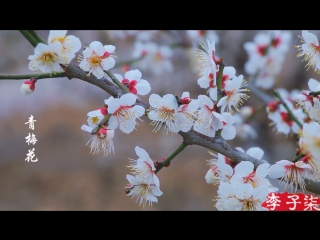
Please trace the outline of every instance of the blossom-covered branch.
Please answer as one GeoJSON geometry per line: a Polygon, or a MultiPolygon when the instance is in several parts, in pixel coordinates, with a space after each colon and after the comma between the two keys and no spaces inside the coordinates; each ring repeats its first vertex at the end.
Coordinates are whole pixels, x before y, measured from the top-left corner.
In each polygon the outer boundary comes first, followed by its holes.
{"type": "MultiPolygon", "coordinates": [[[[178,132],[183,138],[185,144],[191,145],[199,145],[217,152],[220,153],[238,163],[242,161],[249,161],[253,163],[255,167],[257,167],[262,164],[267,162],[259,160],[245,153],[241,152],[234,148],[230,145],[220,136],[210,137],[204,135],[191,129],[189,132],[178,132]]],[[[114,97],[125,94],[125,93],[109,80],[105,78],[97,79],[94,75],[89,76],[76,65],[71,63],[67,66],[62,64],[60,65],[64,70],[68,78],[69,79],[76,78],[97,86],[107,92],[114,97]]],[[[320,194],[320,182],[308,181],[306,187],[308,191],[318,194],[320,194]]],[[[137,103],[146,109],[147,109],[151,106],[137,98],[137,103]]]]}

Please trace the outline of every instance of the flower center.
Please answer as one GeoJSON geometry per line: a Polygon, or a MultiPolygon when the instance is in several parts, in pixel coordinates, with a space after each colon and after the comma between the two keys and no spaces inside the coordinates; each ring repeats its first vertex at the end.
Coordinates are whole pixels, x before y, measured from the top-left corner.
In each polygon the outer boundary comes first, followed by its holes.
{"type": "Polygon", "coordinates": [[[93,124],[98,125],[99,119],[99,118],[95,116],[94,118],[93,116],[91,120],[93,124]]]}
{"type": "Polygon", "coordinates": [[[166,107],[162,107],[159,111],[159,117],[165,121],[170,121],[174,119],[173,115],[174,115],[175,112],[174,109],[170,109],[166,107]]]}
{"type": "Polygon", "coordinates": [[[139,185],[139,193],[141,197],[145,197],[151,194],[152,193],[150,188],[148,184],[143,183],[139,185]]]}
{"type": "Polygon", "coordinates": [[[128,120],[132,118],[132,114],[130,110],[133,107],[131,106],[120,106],[113,114],[113,115],[118,117],[120,121],[124,121],[128,120]]]}
{"type": "Polygon", "coordinates": [[[159,52],[157,52],[154,56],[154,60],[155,62],[159,62],[163,60],[163,55],[159,52]]]}
{"type": "Polygon", "coordinates": [[[313,50],[317,51],[319,54],[320,50],[320,45],[319,43],[317,47],[315,44],[311,43],[311,48],[312,46],[313,50]]]}
{"type": "Polygon", "coordinates": [[[243,200],[238,200],[243,203],[243,206],[242,211],[256,211],[257,209],[256,205],[256,201],[253,199],[247,199],[243,200]]]}
{"type": "Polygon", "coordinates": [[[57,59],[57,55],[55,53],[51,52],[45,52],[38,58],[36,59],[39,60],[41,59],[46,62],[55,62],[57,59]]]}
{"type": "Polygon", "coordinates": [[[233,95],[234,97],[235,91],[236,90],[232,90],[230,91],[226,91],[227,101],[229,101],[232,97],[233,95]]]}
{"type": "Polygon", "coordinates": [[[278,102],[269,102],[267,105],[269,112],[273,112],[272,113],[276,111],[278,107],[278,102]]]}
{"type": "Polygon", "coordinates": [[[257,49],[258,53],[262,55],[263,56],[267,54],[268,46],[269,45],[262,45],[264,46],[258,45],[257,49]]]}
{"type": "Polygon", "coordinates": [[[100,64],[102,60],[102,58],[96,55],[93,55],[89,60],[90,64],[95,66],[100,65],[100,64]]]}
{"type": "Polygon", "coordinates": [[[137,94],[137,88],[136,90],[137,80],[131,80],[131,81],[127,79],[123,79],[122,82],[122,84],[128,88],[131,93],[136,94],[137,94]]]}
{"type": "Polygon", "coordinates": [[[273,39],[272,42],[272,46],[276,48],[277,48],[280,43],[281,43],[281,39],[278,37],[277,37],[273,39]]]}
{"type": "Polygon", "coordinates": [[[287,112],[281,112],[280,114],[283,122],[284,122],[290,126],[290,128],[293,124],[293,122],[290,118],[290,117],[287,112]]]}

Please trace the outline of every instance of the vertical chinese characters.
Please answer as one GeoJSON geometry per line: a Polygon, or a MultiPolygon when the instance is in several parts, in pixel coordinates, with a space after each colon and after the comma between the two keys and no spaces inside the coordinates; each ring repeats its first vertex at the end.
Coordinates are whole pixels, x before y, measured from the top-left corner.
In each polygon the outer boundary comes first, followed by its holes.
{"type": "Polygon", "coordinates": [[[24,124],[29,124],[29,129],[35,130],[34,129],[34,122],[36,122],[36,119],[35,121],[33,116],[32,114],[29,118],[29,121],[24,124]]]}
{"type": "MultiPolygon", "coordinates": [[[[25,161],[30,162],[36,162],[38,161],[37,157],[36,159],[32,159],[35,157],[35,152],[34,154],[35,149],[33,147],[32,151],[31,149],[28,150],[27,157],[25,160],[25,161]]],[[[35,134],[31,133],[28,133],[30,134],[26,137],[26,143],[27,141],[28,145],[33,144],[34,146],[37,141],[35,134]]],[[[32,114],[29,118],[29,121],[24,124],[29,124],[29,129],[35,130],[34,129],[34,122],[36,122],[32,114]]]]}

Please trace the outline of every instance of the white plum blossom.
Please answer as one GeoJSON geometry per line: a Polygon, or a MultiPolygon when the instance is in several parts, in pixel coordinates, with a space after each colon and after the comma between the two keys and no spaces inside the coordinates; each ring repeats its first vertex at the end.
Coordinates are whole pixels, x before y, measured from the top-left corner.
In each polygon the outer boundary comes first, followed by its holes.
{"type": "Polygon", "coordinates": [[[314,99],[316,99],[319,97],[314,97],[309,95],[310,92],[315,92],[320,91],[320,82],[313,78],[310,78],[308,82],[308,86],[310,91],[303,91],[299,94],[297,94],[296,99],[298,105],[302,107],[307,111],[309,111],[311,107],[314,107],[314,99]]]}
{"type": "MultiPolygon", "coordinates": [[[[204,75],[197,80],[198,85],[202,88],[206,88],[208,89],[208,93],[211,99],[215,101],[217,101],[217,89],[216,80],[218,76],[219,72],[218,70],[214,71],[212,68],[212,70],[207,77],[204,75]]],[[[234,67],[226,67],[223,69],[222,82],[222,88],[226,87],[225,86],[225,82],[228,80],[232,79],[235,75],[236,71],[234,67]]]]}
{"type": "Polygon", "coordinates": [[[111,45],[107,45],[103,46],[101,42],[95,41],[91,42],[90,44],[88,48],[87,46],[83,52],[83,56],[79,56],[79,62],[80,62],[79,66],[83,71],[88,72],[89,77],[91,73],[92,74],[99,79],[103,78],[104,74],[104,70],[108,70],[114,67],[115,64],[114,55],[110,55],[115,52],[113,51],[115,50],[115,46],[111,45]]]}
{"type": "Polygon", "coordinates": [[[233,113],[232,107],[233,107],[237,110],[236,111],[240,112],[238,106],[243,104],[243,99],[246,100],[250,97],[244,93],[243,92],[249,91],[247,88],[243,89],[247,84],[247,82],[243,79],[243,75],[239,75],[238,77],[234,76],[231,80],[227,80],[226,83],[224,90],[225,90],[225,96],[220,99],[217,105],[219,107],[221,107],[221,112],[222,112],[226,109],[232,113],[233,113]]]}
{"type": "MultiPolygon", "coordinates": [[[[99,154],[101,150],[106,157],[110,152],[114,152],[114,146],[113,142],[114,134],[114,130],[105,128],[106,127],[101,127],[91,138],[86,145],[87,145],[91,142],[90,148],[91,148],[90,154],[91,152],[94,156],[94,154],[99,154]]],[[[91,133],[94,128],[86,125],[81,125],[81,130],[91,133]]]]}
{"type": "Polygon", "coordinates": [[[214,166],[210,168],[207,172],[205,176],[205,179],[208,184],[214,183],[212,184],[218,184],[220,183],[220,179],[216,176],[218,176],[218,172],[219,170],[217,166],[214,166]]]}
{"type": "Polygon", "coordinates": [[[69,63],[73,57],[74,53],[70,53],[64,52],[63,54],[63,47],[61,43],[62,42],[57,41],[47,45],[43,43],[38,43],[34,50],[34,55],[31,55],[27,58],[30,60],[29,65],[29,69],[37,73],[52,73],[59,72],[63,71],[60,65],[58,64],[69,64],[69,63]]]}
{"type": "Polygon", "coordinates": [[[221,137],[222,137],[226,140],[230,140],[234,138],[236,135],[236,129],[234,125],[236,120],[231,114],[232,113],[224,112],[222,113],[223,121],[223,126],[221,132],[221,137]]]}
{"type": "Polygon", "coordinates": [[[248,60],[245,64],[244,68],[247,74],[254,76],[254,84],[261,88],[266,89],[272,88],[275,82],[275,78],[277,74],[279,74],[282,68],[282,65],[285,59],[285,54],[289,48],[289,44],[291,40],[291,34],[286,31],[273,30],[266,33],[259,33],[255,35],[253,42],[247,42],[244,44],[244,48],[249,56],[248,60]]]}
{"type": "Polygon", "coordinates": [[[272,55],[280,53],[284,53],[287,52],[291,38],[291,34],[286,31],[272,30],[267,33],[260,33],[256,34],[254,38],[254,42],[248,42],[244,44],[244,48],[247,52],[249,56],[250,57],[254,57],[258,56],[262,57],[268,55],[272,55]]]}
{"type": "Polygon", "coordinates": [[[169,131],[173,133],[177,133],[181,130],[186,131],[187,127],[181,127],[185,124],[187,124],[188,120],[185,114],[181,112],[178,112],[178,107],[179,107],[177,99],[171,94],[167,94],[162,97],[156,94],[151,94],[149,98],[149,102],[151,106],[151,109],[148,114],[149,119],[152,120],[151,125],[155,127],[153,131],[156,132],[164,125],[164,131],[167,135],[169,131]]]}
{"type": "Polygon", "coordinates": [[[188,92],[183,92],[182,96],[181,97],[178,102],[178,108],[177,112],[185,115],[185,118],[181,117],[183,116],[180,117],[182,121],[180,121],[181,125],[181,131],[186,132],[190,131],[190,130],[192,127],[196,118],[196,113],[199,107],[199,101],[196,99],[191,99],[190,97],[190,93],[188,92]]]}
{"type": "Polygon", "coordinates": [[[107,109],[105,108],[99,108],[99,109],[92,111],[91,111],[87,114],[88,118],[87,121],[89,126],[93,128],[97,126],[100,122],[106,115],[107,113],[107,109]]]}
{"type": "MultiPolygon", "coordinates": [[[[62,53],[67,52],[65,53],[70,53],[74,54],[79,51],[81,47],[81,43],[80,39],[72,35],[70,35],[66,36],[67,32],[67,30],[51,30],[49,33],[48,39],[48,43],[50,44],[54,42],[59,41],[62,45],[62,53]]],[[[71,55],[73,56],[72,59],[76,56],[75,55],[71,55]]]]}
{"type": "Polygon", "coordinates": [[[207,183],[219,184],[221,180],[221,182],[229,182],[233,174],[233,169],[231,165],[233,165],[233,163],[230,159],[223,155],[219,153],[216,154],[209,151],[207,152],[214,158],[207,160],[205,161],[207,161],[210,168],[207,172],[205,176],[205,179],[207,183]],[[219,168],[219,167],[219,165],[222,170],[221,172],[219,168]],[[230,166],[224,166],[225,164],[230,166]]]}
{"type": "MultiPolygon", "coordinates": [[[[279,132],[283,133],[287,135],[291,132],[297,134],[301,128],[300,127],[296,122],[292,120],[289,114],[283,104],[279,104],[277,110],[271,113],[268,113],[268,118],[274,122],[271,124],[274,124],[277,132],[279,132]]],[[[292,113],[301,124],[304,121],[305,115],[302,109],[300,108],[294,108],[291,102],[286,99],[283,100],[291,111],[292,113]]]]}
{"type": "Polygon", "coordinates": [[[196,131],[210,137],[214,137],[217,130],[221,129],[223,126],[223,121],[225,120],[222,115],[217,112],[213,102],[210,98],[204,95],[199,95],[198,98],[200,108],[197,113],[197,118],[198,118],[195,122],[193,127],[195,131],[196,131]]]}
{"type": "Polygon", "coordinates": [[[218,158],[217,163],[218,171],[216,178],[218,178],[222,184],[222,182],[226,183],[230,183],[230,181],[234,173],[234,169],[228,161],[227,162],[225,156],[222,160],[221,156],[220,158],[218,158]]]}
{"type": "MultiPolygon", "coordinates": [[[[319,95],[312,95],[313,92],[319,92],[320,90],[320,82],[312,78],[310,78],[308,82],[308,86],[310,91],[303,91],[299,94],[296,97],[297,105],[303,108],[310,119],[316,122],[320,122],[320,102],[319,95]]],[[[307,116],[305,118],[307,121],[307,116]]]]}
{"type": "Polygon", "coordinates": [[[308,70],[311,66],[317,73],[320,73],[320,58],[319,60],[320,54],[320,45],[317,36],[313,34],[306,30],[302,30],[302,35],[301,39],[303,44],[301,45],[296,46],[297,50],[298,48],[299,54],[296,56],[299,57],[303,56],[303,61],[304,61],[308,62],[306,66],[308,70]]]}
{"type": "MultiPolygon", "coordinates": [[[[267,179],[266,178],[269,173],[270,169],[269,171],[270,164],[266,163],[263,163],[258,166],[256,170],[254,170],[254,166],[252,162],[247,161],[243,161],[241,162],[235,166],[234,173],[230,181],[233,184],[237,186],[243,184],[249,183],[250,184],[255,188],[261,185],[265,185],[269,187],[269,192],[275,192],[279,190],[270,184],[269,180],[267,179]]],[[[242,152],[259,160],[261,160],[264,154],[264,152],[261,148],[257,147],[253,147],[249,148],[246,152],[240,147],[235,148],[242,152]]]]}
{"type": "Polygon", "coordinates": [[[149,156],[149,154],[143,149],[137,146],[136,145],[135,150],[135,151],[139,158],[137,160],[131,159],[130,158],[131,164],[129,167],[133,170],[133,175],[138,175],[144,178],[146,183],[150,185],[153,184],[158,187],[160,187],[160,183],[158,178],[155,173],[156,167],[155,169],[154,163],[149,156]]]}
{"type": "Polygon", "coordinates": [[[295,89],[294,89],[289,92],[287,89],[283,88],[279,88],[275,89],[276,93],[277,91],[278,93],[282,99],[286,99],[290,101],[291,103],[295,104],[298,99],[297,98],[298,95],[301,94],[301,90],[295,89]]]}
{"type": "MultiPolygon", "coordinates": [[[[311,165],[311,169],[306,169],[309,173],[308,178],[309,179],[316,181],[320,180],[320,160],[319,155],[313,155],[317,153],[309,146],[310,142],[307,145],[304,137],[302,135],[299,140],[300,153],[302,156],[300,160],[307,164],[311,165]],[[311,151],[308,149],[312,149],[311,151]]],[[[314,129],[312,127],[312,123],[315,123],[313,122],[309,123],[305,123],[303,126],[303,132],[309,131],[310,129],[306,130],[308,128],[314,129]]],[[[308,140],[310,140],[308,134],[304,134],[306,135],[308,140]]],[[[314,149],[318,152],[320,151],[316,148],[314,149]]],[[[313,138],[311,141],[312,144],[312,140],[315,140],[313,138]]]]}
{"type": "Polygon", "coordinates": [[[217,209],[221,211],[226,211],[230,210],[237,211],[258,211],[267,210],[260,205],[266,200],[269,193],[268,186],[262,185],[254,189],[251,184],[243,184],[236,187],[235,185],[225,183],[221,183],[218,192],[218,199],[216,205],[217,209]]]}
{"type": "Polygon", "coordinates": [[[270,170],[268,176],[275,179],[280,178],[280,182],[284,185],[286,189],[290,189],[291,191],[295,190],[295,191],[299,188],[303,191],[305,191],[305,179],[309,176],[308,172],[309,173],[308,169],[312,169],[310,165],[305,163],[301,161],[293,162],[286,160],[281,160],[279,161],[278,161],[274,164],[270,166],[270,170]]]}
{"type": "Polygon", "coordinates": [[[140,69],[153,72],[155,74],[160,74],[164,72],[169,72],[173,71],[173,65],[171,61],[171,58],[173,54],[172,50],[170,47],[165,45],[161,46],[156,43],[152,42],[145,42],[147,43],[139,42],[135,42],[134,47],[134,49],[132,55],[135,58],[142,58],[137,62],[135,63],[140,69]]]}
{"type": "Polygon", "coordinates": [[[254,166],[251,162],[247,161],[243,161],[238,164],[237,164],[235,168],[235,172],[232,178],[231,179],[231,183],[237,186],[243,184],[247,183],[251,184],[254,188],[258,186],[259,185],[263,184],[264,181],[269,172],[269,168],[270,164],[266,163],[264,163],[258,166],[258,167],[255,172],[254,170],[254,166]]]}
{"type": "Polygon", "coordinates": [[[304,123],[303,128],[302,137],[303,135],[303,142],[304,146],[307,150],[312,156],[317,163],[320,164],[320,127],[319,123],[315,122],[312,122],[308,123],[304,123]]]}
{"type": "Polygon", "coordinates": [[[130,133],[134,130],[137,123],[136,121],[137,117],[140,121],[142,119],[138,118],[145,114],[145,108],[139,105],[134,105],[137,99],[135,95],[131,93],[128,93],[123,95],[119,98],[115,98],[115,99],[110,98],[110,101],[106,101],[108,102],[108,111],[111,115],[111,116],[108,122],[108,127],[112,129],[116,129],[119,125],[120,130],[125,133],[130,133]]]}
{"type": "Polygon", "coordinates": [[[215,70],[211,69],[208,75],[204,75],[200,77],[197,81],[198,85],[202,88],[204,88],[208,89],[208,92],[211,99],[215,101],[217,100],[217,92],[216,77],[215,70]]]}
{"type": "Polygon", "coordinates": [[[143,207],[148,204],[151,207],[153,202],[158,202],[158,201],[157,197],[162,195],[162,191],[156,185],[152,184],[151,185],[147,183],[144,177],[139,175],[134,176],[127,174],[126,178],[129,182],[129,183],[126,188],[126,192],[128,196],[133,198],[136,197],[136,202],[140,201],[139,202],[139,206],[142,205],[143,207]]]}
{"type": "Polygon", "coordinates": [[[215,42],[213,41],[209,41],[207,38],[207,46],[204,42],[200,43],[200,46],[204,49],[196,49],[197,51],[197,59],[199,71],[199,76],[210,76],[208,75],[212,72],[215,73],[218,68],[217,69],[216,60],[217,62],[215,55],[215,42]]]}
{"type": "Polygon", "coordinates": [[[320,122],[320,100],[317,95],[317,97],[315,98],[313,98],[313,104],[315,104],[308,109],[310,110],[306,110],[309,118],[315,122],[320,122]]]}
{"type": "Polygon", "coordinates": [[[250,58],[258,56],[263,56],[267,55],[268,48],[270,44],[271,40],[270,35],[265,33],[259,33],[254,36],[253,42],[245,42],[243,46],[250,58]]]}
{"type": "Polygon", "coordinates": [[[140,95],[144,95],[148,94],[151,90],[151,87],[148,81],[141,78],[142,77],[142,73],[137,69],[133,70],[127,71],[123,77],[119,74],[114,74],[115,77],[125,86],[126,86],[131,93],[140,95]]]}

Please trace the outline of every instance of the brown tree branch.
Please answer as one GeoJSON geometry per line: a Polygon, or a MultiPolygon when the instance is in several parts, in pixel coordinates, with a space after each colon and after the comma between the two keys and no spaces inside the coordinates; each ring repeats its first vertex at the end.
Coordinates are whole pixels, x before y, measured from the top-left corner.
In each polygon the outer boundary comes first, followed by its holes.
{"type": "MultiPolygon", "coordinates": [[[[218,136],[212,138],[199,133],[193,130],[188,131],[190,132],[178,132],[183,138],[184,143],[191,145],[199,145],[217,152],[220,153],[229,158],[237,163],[244,161],[249,161],[253,163],[255,167],[259,166],[261,164],[267,161],[257,159],[237,150],[227,143],[222,137],[218,136]]],[[[76,78],[97,86],[105,91],[114,97],[118,97],[126,93],[120,89],[112,82],[105,78],[99,79],[92,75],[88,77],[87,73],[80,69],[80,67],[72,63],[68,65],[59,64],[65,72],[68,79],[76,78]]],[[[314,192],[312,193],[320,194],[320,183],[316,182],[308,181],[306,187],[307,191],[314,192]]],[[[137,103],[147,109],[151,106],[137,98],[137,103]]],[[[263,100],[271,99],[271,97],[267,97],[263,100]]]]}

